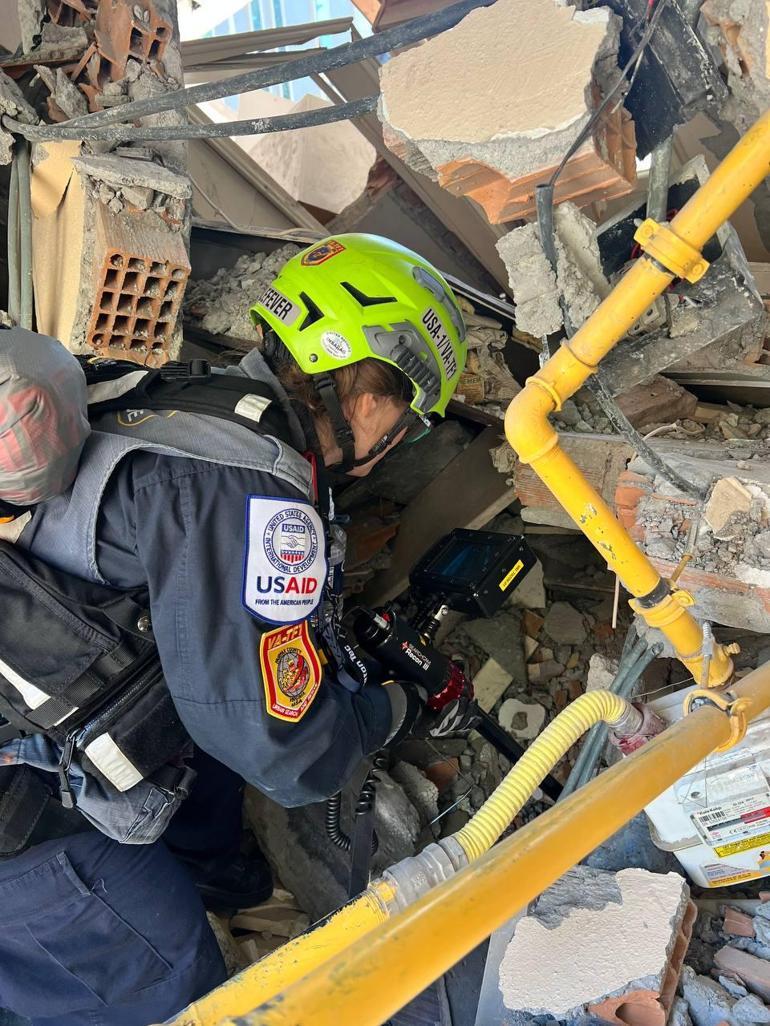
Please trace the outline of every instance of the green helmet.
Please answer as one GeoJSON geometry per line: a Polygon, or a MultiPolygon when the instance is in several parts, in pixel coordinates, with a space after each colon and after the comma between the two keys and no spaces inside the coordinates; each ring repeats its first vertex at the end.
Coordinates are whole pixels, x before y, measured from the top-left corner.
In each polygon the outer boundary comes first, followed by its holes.
{"type": "Polygon", "coordinates": [[[368,234],[341,234],[318,242],[291,259],[251,309],[252,320],[270,327],[306,374],[327,376],[336,369],[371,357],[396,366],[410,380],[415,390],[410,407],[423,418],[432,412],[443,416],[466,362],[465,327],[460,307],[442,275],[418,254],[390,240],[368,234]]]}

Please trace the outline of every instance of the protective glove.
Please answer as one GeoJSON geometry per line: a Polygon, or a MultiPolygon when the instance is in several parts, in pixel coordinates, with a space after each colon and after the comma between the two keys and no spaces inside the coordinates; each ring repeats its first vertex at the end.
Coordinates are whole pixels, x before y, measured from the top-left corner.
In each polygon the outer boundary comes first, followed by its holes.
{"type": "Polygon", "coordinates": [[[475,703],[469,697],[461,697],[452,700],[435,713],[425,708],[413,733],[420,735],[438,738],[450,735],[466,733],[478,723],[479,718],[475,703]]]}

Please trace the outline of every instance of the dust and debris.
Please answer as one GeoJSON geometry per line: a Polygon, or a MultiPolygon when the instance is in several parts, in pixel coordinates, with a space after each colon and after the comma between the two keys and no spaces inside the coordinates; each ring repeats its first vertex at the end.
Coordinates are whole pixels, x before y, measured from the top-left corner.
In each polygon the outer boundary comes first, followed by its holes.
{"type": "Polygon", "coordinates": [[[247,340],[257,343],[258,338],[249,314],[249,309],[276,277],[287,261],[302,249],[290,242],[269,253],[245,254],[238,258],[234,266],[220,268],[210,279],[191,281],[188,285],[185,298],[184,314],[193,324],[214,335],[230,337],[247,340]]]}

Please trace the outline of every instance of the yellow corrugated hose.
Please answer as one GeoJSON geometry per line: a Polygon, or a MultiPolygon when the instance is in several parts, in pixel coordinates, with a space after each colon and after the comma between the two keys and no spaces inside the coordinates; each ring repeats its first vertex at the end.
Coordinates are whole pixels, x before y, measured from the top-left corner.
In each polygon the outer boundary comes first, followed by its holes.
{"type": "Polygon", "coordinates": [[[466,852],[469,862],[477,859],[491,848],[504,832],[544,778],[583,734],[598,723],[619,724],[631,713],[632,707],[628,701],[608,691],[597,690],[580,696],[557,716],[533,742],[478,812],[454,837],[466,852]]]}

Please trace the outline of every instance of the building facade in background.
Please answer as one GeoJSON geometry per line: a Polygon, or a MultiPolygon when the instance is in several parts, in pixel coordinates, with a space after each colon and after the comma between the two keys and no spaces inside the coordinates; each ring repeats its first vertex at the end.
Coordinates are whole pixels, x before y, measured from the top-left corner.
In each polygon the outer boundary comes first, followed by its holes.
{"type": "MultiPolygon", "coordinates": [[[[180,31],[182,39],[209,38],[353,16],[355,28],[362,35],[370,35],[371,26],[350,0],[245,0],[179,0],[180,31]]],[[[306,94],[323,95],[317,85],[309,77],[299,80],[270,87],[270,93],[294,102],[301,100],[306,94]]],[[[346,35],[339,34],[331,36],[322,36],[298,48],[334,47],[346,41],[346,35]]],[[[234,113],[239,109],[238,97],[230,97],[226,103],[234,113]]]]}

